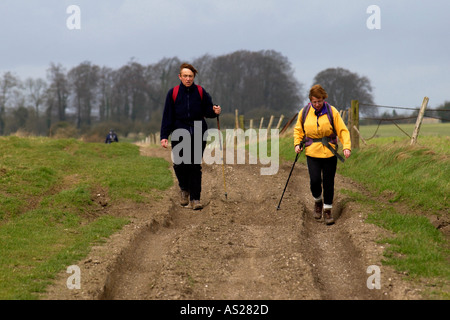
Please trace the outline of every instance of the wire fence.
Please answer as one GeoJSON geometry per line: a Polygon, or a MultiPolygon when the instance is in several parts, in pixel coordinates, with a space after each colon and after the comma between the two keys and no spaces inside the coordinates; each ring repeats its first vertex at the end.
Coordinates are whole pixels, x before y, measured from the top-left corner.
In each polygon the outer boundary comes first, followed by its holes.
{"type": "MultiPolygon", "coordinates": [[[[425,112],[425,117],[450,122],[450,115],[446,117],[439,116],[439,112],[440,113],[450,112],[450,109],[427,109],[425,112]]],[[[359,106],[366,106],[380,108],[394,109],[403,110],[420,111],[420,108],[415,107],[417,108],[398,106],[389,106],[372,104],[364,103],[360,103],[359,106]]],[[[370,118],[366,117],[359,120],[380,120],[389,121],[393,120],[394,121],[406,120],[417,119],[413,116],[405,116],[407,117],[387,118],[370,118]]]]}
{"type": "MultiPolygon", "coordinates": [[[[359,103],[360,106],[366,106],[378,108],[382,108],[404,110],[410,110],[414,111],[411,116],[397,117],[380,117],[382,118],[364,117],[360,118],[360,121],[368,120],[369,121],[378,121],[378,125],[374,134],[369,138],[363,140],[367,141],[376,137],[377,134],[380,127],[383,122],[389,122],[393,124],[409,138],[413,138],[399,126],[399,122],[404,122],[413,123],[414,120],[417,120],[417,115],[414,115],[416,111],[419,114],[420,108],[415,108],[399,106],[392,106],[380,105],[365,103],[359,103]]],[[[424,117],[430,118],[442,121],[450,121],[450,119],[439,116],[439,113],[450,112],[450,109],[425,109],[424,117]]]]}

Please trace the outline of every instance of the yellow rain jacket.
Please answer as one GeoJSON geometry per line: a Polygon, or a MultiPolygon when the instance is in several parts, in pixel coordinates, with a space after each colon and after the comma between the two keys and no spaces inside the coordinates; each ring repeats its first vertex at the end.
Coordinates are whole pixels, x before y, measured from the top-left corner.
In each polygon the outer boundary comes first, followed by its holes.
{"type": "MultiPolygon", "coordinates": [[[[302,125],[302,109],[299,113],[296,125],[294,128],[294,146],[298,145],[302,142],[306,131],[306,136],[313,139],[319,139],[330,136],[334,133],[330,122],[326,113],[318,117],[315,114],[315,109],[311,106],[304,122],[304,131],[302,125]]],[[[332,112],[334,125],[337,135],[343,146],[343,149],[351,150],[351,144],[350,133],[336,108],[330,105],[330,108],[332,112]]],[[[319,142],[315,142],[306,148],[306,155],[311,157],[320,158],[329,158],[335,156],[326,146],[319,142]]],[[[333,148],[338,149],[335,144],[329,143],[333,148]]]]}

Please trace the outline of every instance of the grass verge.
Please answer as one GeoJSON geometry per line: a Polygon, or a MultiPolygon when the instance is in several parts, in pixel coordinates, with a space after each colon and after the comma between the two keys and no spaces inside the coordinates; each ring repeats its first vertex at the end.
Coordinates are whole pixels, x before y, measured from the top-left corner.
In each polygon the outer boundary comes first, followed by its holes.
{"type": "Polygon", "coordinates": [[[173,184],[168,163],[161,159],[154,159],[140,156],[138,147],[130,144],[117,144],[109,145],[84,143],[76,140],[55,140],[43,138],[27,138],[9,137],[0,139],[0,223],[0,299],[6,300],[29,299],[36,299],[39,292],[43,292],[55,275],[86,255],[92,245],[101,242],[129,222],[128,219],[103,214],[102,206],[95,201],[98,193],[106,194],[110,203],[125,201],[145,202],[154,199],[155,190],[165,190],[173,184]]]}

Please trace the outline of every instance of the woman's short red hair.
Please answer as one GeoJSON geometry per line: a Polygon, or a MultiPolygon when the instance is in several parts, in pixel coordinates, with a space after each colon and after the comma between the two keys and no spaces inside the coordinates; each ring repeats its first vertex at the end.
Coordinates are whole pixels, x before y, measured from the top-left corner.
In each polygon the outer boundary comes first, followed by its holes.
{"type": "Polygon", "coordinates": [[[314,85],[310,90],[309,97],[310,100],[314,97],[318,99],[327,99],[328,97],[328,95],[324,88],[321,85],[317,84],[318,85],[314,85]]]}

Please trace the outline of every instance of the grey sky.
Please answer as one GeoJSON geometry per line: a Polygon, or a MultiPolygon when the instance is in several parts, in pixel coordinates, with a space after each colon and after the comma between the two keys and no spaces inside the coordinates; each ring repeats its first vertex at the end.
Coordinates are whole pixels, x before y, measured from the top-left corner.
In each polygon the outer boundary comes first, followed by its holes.
{"type": "Polygon", "coordinates": [[[188,61],[206,54],[216,56],[240,50],[276,50],[288,58],[295,70],[296,79],[304,85],[305,91],[311,86],[315,75],[327,68],[341,67],[369,78],[373,86],[375,102],[381,105],[419,107],[425,95],[430,98],[430,106],[434,108],[450,100],[450,21],[447,16],[450,11],[450,0],[386,0],[382,1],[368,0],[312,0],[308,1],[296,0],[132,0],[0,0],[0,74],[10,70],[23,80],[28,77],[46,77],[46,70],[51,62],[60,63],[68,70],[84,61],[114,68],[123,66],[132,58],[143,64],[153,64],[165,57],[176,57],[188,61]],[[81,30],[69,30],[65,24],[70,15],[65,11],[70,4],[81,8],[81,30]],[[365,23],[371,15],[366,12],[371,4],[381,8],[381,30],[369,30],[365,23]]]}

